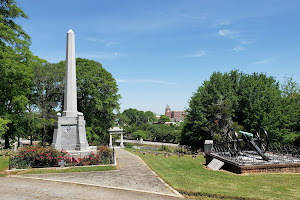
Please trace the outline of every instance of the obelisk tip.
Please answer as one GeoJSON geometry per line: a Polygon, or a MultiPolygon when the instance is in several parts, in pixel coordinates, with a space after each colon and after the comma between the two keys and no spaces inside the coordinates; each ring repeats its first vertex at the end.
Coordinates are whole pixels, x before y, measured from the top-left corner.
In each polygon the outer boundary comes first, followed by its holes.
{"type": "Polygon", "coordinates": [[[71,28],[67,33],[74,33],[71,28]]]}

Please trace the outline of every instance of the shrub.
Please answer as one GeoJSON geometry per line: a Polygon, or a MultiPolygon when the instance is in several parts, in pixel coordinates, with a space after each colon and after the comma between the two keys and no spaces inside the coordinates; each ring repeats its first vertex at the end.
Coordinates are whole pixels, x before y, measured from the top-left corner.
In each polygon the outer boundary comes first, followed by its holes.
{"type": "Polygon", "coordinates": [[[62,159],[70,159],[70,155],[65,151],[63,150],[59,151],[53,148],[47,148],[39,146],[28,146],[30,147],[25,147],[20,149],[17,153],[17,155],[12,158],[10,164],[11,162],[10,167],[21,168],[25,166],[30,167],[47,167],[56,166],[58,165],[58,161],[62,159]]]}
{"type": "Polygon", "coordinates": [[[172,152],[172,150],[167,146],[163,145],[157,150],[160,151],[172,152]]]}
{"type": "Polygon", "coordinates": [[[106,146],[101,146],[97,154],[92,153],[87,156],[82,158],[75,158],[63,150],[60,151],[53,148],[48,148],[37,146],[39,147],[28,147],[20,149],[16,156],[10,159],[10,168],[19,168],[42,167],[51,167],[58,166],[58,161],[62,160],[66,161],[66,165],[69,166],[95,165],[104,164],[111,164],[111,155],[112,151],[106,146]]]}
{"type": "Polygon", "coordinates": [[[125,147],[128,148],[132,148],[134,145],[131,143],[125,143],[125,147]]]}

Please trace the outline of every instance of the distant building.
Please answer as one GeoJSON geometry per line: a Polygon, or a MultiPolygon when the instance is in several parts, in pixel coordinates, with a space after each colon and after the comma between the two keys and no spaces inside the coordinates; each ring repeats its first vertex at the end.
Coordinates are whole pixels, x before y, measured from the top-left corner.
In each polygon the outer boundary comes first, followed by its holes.
{"type": "Polygon", "coordinates": [[[184,111],[172,111],[170,107],[169,106],[168,104],[165,110],[165,115],[169,117],[171,120],[171,122],[180,122],[184,121],[185,115],[186,117],[186,112],[184,111]]]}

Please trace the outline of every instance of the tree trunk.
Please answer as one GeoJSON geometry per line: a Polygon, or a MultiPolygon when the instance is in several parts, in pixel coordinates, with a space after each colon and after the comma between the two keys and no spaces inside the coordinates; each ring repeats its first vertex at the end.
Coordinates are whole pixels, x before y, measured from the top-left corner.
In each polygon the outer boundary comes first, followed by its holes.
{"type": "Polygon", "coordinates": [[[9,143],[9,138],[7,133],[4,135],[5,139],[5,149],[9,149],[10,148],[9,143]]]}

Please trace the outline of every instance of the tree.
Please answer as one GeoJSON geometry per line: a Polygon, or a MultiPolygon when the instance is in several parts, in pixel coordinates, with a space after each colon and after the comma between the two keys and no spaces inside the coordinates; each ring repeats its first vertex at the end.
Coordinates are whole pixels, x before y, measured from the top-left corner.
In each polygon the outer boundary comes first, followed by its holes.
{"type": "Polygon", "coordinates": [[[120,126],[127,126],[129,124],[130,120],[125,114],[119,112],[119,113],[116,114],[116,118],[120,120],[118,122],[120,126]]]}
{"type": "Polygon", "coordinates": [[[30,38],[19,25],[14,22],[18,18],[28,18],[25,14],[16,4],[14,0],[1,0],[0,15],[0,67],[1,65],[0,72],[1,76],[0,83],[0,116],[4,116],[4,119],[11,123],[7,124],[8,129],[4,135],[5,139],[5,148],[9,148],[9,139],[13,139],[15,136],[20,134],[19,130],[23,127],[18,127],[15,125],[19,124],[17,120],[21,120],[21,118],[26,116],[26,108],[29,102],[27,98],[30,92],[30,88],[32,83],[31,53],[29,50],[30,38]]]}
{"type": "Polygon", "coordinates": [[[283,133],[283,141],[287,143],[294,144],[294,145],[299,147],[300,145],[300,91],[299,84],[293,81],[292,77],[288,78],[286,78],[284,83],[283,83],[281,87],[282,91],[282,112],[284,115],[280,118],[283,128],[281,129],[283,133]]]}
{"type": "Polygon", "coordinates": [[[149,117],[148,117],[149,115],[151,119],[152,117],[151,118],[151,113],[150,111],[146,111],[149,113],[147,114],[142,111],[140,111],[136,109],[129,108],[129,109],[124,110],[122,114],[127,116],[128,120],[129,118],[129,123],[130,125],[134,124],[139,125],[146,123],[149,121],[149,117]]]}
{"type": "Polygon", "coordinates": [[[13,0],[0,0],[0,33],[0,42],[12,47],[15,52],[25,54],[30,54],[28,48],[30,44],[31,43],[30,38],[21,27],[20,25],[16,24],[14,20],[17,18],[23,18],[27,19],[29,17],[20,9],[22,8],[17,7],[16,2],[13,0]]]}
{"type": "Polygon", "coordinates": [[[241,77],[240,82],[240,86],[238,91],[239,107],[235,112],[237,117],[236,119],[239,124],[243,125],[246,130],[250,132],[254,132],[256,130],[260,127],[263,127],[270,132],[269,133],[270,139],[278,140],[277,135],[274,131],[280,127],[279,121],[281,115],[280,111],[281,103],[281,92],[279,87],[279,83],[272,77],[268,77],[264,74],[253,73],[252,75],[245,75],[241,77]]]}
{"type": "MultiPolygon", "coordinates": [[[[0,83],[0,116],[5,116],[5,119],[11,121],[15,120],[19,117],[25,116],[26,108],[29,102],[27,97],[30,93],[30,89],[32,82],[32,69],[30,65],[30,60],[22,55],[17,54],[11,47],[7,46],[6,47],[4,43],[0,43],[0,72],[1,76],[0,83]]],[[[9,149],[9,140],[14,138],[15,130],[14,123],[9,123],[8,126],[9,128],[5,135],[5,147],[9,149]]]]}
{"type": "Polygon", "coordinates": [[[8,123],[12,123],[11,122],[10,120],[7,120],[0,118],[0,138],[2,134],[5,134],[8,128],[7,125],[8,123]]]}
{"type": "Polygon", "coordinates": [[[63,100],[64,88],[64,74],[65,70],[64,66],[57,64],[51,64],[44,60],[35,57],[36,61],[33,66],[34,74],[32,92],[30,99],[33,105],[39,108],[40,112],[44,113],[44,112],[48,113],[55,109],[59,108],[62,109],[60,104],[63,100]]]}
{"type": "Polygon", "coordinates": [[[159,117],[158,122],[163,122],[161,123],[170,122],[170,118],[168,116],[164,115],[160,115],[160,119],[159,117]]]}
{"type": "Polygon", "coordinates": [[[235,70],[228,73],[213,72],[209,80],[204,82],[198,89],[191,98],[187,111],[187,115],[180,138],[180,143],[189,145],[196,149],[202,147],[205,139],[210,139],[217,134],[224,135],[234,126],[239,128],[244,127],[245,131],[253,132],[260,127],[264,127],[269,131],[271,140],[275,141],[279,141],[280,135],[277,133],[281,126],[280,121],[282,114],[280,109],[281,105],[281,93],[278,82],[272,77],[268,77],[262,73],[255,73],[248,75],[235,70]]]}
{"type": "Polygon", "coordinates": [[[148,122],[153,122],[157,121],[156,116],[153,112],[149,111],[146,111],[145,114],[148,120],[148,122]]]}
{"type": "MultiPolygon", "coordinates": [[[[119,103],[120,95],[116,92],[118,92],[116,81],[113,77],[111,73],[107,72],[100,63],[92,60],[78,58],[76,59],[77,73],[78,107],[78,111],[83,112],[86,120],[88,129],[87,130],[87,137],[93,140],[97,140],[99,142],[105,143],[108,141],[108,137],[107,130],[113,125],[114,115],[113,111],[119,109],[119,103]]],[[[65,62],[61,62],[61,64],[65,62]]]]}
{"type": "Polygon", "coordinates": [[[32,108],[28,109],[30,113],[33,110],[38,110],[39,115],[34,117],[38,118],[39,123],[41,131],[40,139],[42,140],[42,144],[44,145],[46,141],[51,142],[52,137],[54,128],[54,124],[56,116],[57,111],[62,105],[64,90],[63,91],[64,85],[64,66],[57,64],[51,64],[44,60],[34,57],[35,61],[33,65],[34,71],[33,83],[32,92],[30,96],[30,100],[32,108]]]}
{"type": "Polygon", "coordinates": [[[134,132],[133,131],[132,135],[134,138],[135,139],[139,139],[144,138],[142,139],[147,139],[147,133],[145,131],[141,130],[138,130],[134,132]]]}

